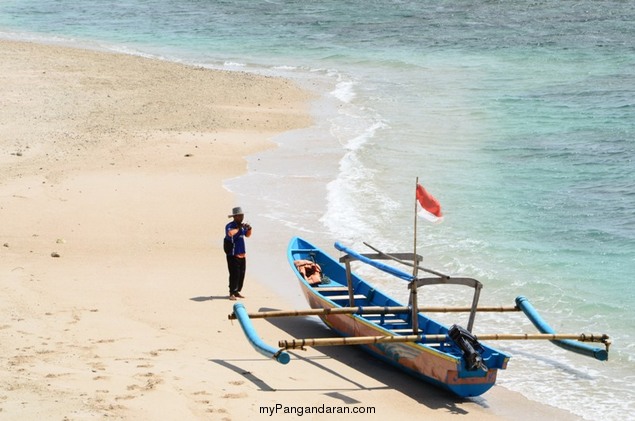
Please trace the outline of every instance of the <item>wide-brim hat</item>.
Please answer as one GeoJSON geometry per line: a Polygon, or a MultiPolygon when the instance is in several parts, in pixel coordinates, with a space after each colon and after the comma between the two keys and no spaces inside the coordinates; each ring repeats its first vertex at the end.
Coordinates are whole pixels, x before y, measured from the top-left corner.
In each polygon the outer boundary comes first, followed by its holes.
{"type": "Polygon", "coordinates": [[[234,207],[232,210],[232,214],[228,215],[230,218],[234,216],[240,215],[244,215],[244,213],[241,207],[234,207]]]}

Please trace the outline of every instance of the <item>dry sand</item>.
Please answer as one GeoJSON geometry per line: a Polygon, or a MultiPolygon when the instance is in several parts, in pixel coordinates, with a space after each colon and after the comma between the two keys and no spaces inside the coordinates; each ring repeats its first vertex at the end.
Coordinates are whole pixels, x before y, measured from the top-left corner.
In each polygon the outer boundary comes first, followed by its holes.
{"type": "MultiPolygon", "coordinates": [[[[0,420],[86,420],[91,419],[182,420],[298,419],[298,414],[283,414],[284,409],[312,406],[348,410],[374,410],[375,414],[345,416],[352,419],[386,419],[394,415],[439,420],[575,419],[567,413],[536,404],[498,387],[477,399],[459,400],[388,368],[353,348],[335,348],[292,352],[292,362],[284,366],[265,359],[248,345],[237,323],[227,320],[233,303],[227,299],[227,274],[219,237],[234,199],[222,186],[223,180],[246,172],[244,156],[274,145],[269,141],[276,133],[312,124],[307,112],[310,96],[286,80],[241,73],[220,72],[143,58],[47,45],[0,41],[0,263],[0,420]],[[278,405],[282,407],[272,416],[259,408],[278,405]]],[[[267,342],[297,336],[320,336],[328,334],[322,325],[309,318],[303,319],[253,322],[267,342]]],[[[244,302],[248,309],[288,308],[288,304],[251,278],[247,280],[244,302]]],[[[302,419],[342,419],[342,414],[305,414],[302,419]]],[[[257,228],[249,241],[258,241],[257,228]]]]}

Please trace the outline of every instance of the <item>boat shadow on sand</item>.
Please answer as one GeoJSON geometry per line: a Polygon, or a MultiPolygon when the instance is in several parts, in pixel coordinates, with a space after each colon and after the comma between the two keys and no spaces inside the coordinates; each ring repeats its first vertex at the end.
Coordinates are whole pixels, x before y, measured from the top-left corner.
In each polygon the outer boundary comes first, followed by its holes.
{"type": "MultiPolygon", "coordinates": [[[[319,351],[323,356],[304,356],[302,351],[289,351],[292,357],[291,364],[299,361],[317,367],[326,374],[336,377],[345,381],[352,386],[336,390],[332,388],[324,389],[325,395],[340,399],[347,405],[360,402],[344,393],[348,390],[362,390],[393,389],[432,409],[445,409],[454,414],[465,414],[469,412],[456,405],[463,402],[473,402],[486,409],[490,406],[484,397],[461,398],[400,372],[388,364],[374,358],[357,347],[345,346],[333,346],[329,347],[320,347],[319,351]],[[363,384],[363,380],[351,380],[321,362],[328,359],[333,359],[379,382],[382,386],[367,386],[363,384]]],[[[321,323],[317,317],[272,318],[264,320],[294,338],[305,337],[338,337],[335,333],[321,323]]],[[[213,359],[214,363],[221,365],[238,373],[264,391],[310,391],[319,392],[322,390],[310,387],[304,388],[282,389],[270,385],[264,380],[260,378],[227,360],[213,359]]],[[[260,308],[259,311],[271,311],[277,309],[265,308],[260,308]]]]}

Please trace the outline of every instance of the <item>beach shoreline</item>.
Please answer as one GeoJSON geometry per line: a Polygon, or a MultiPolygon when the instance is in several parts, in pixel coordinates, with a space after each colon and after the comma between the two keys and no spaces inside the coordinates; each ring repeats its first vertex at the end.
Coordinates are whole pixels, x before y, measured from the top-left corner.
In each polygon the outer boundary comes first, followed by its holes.
{"type": "MultiPolygon", "coordinates": [[[[579,419],[566,412],[533,402],[497,386],[480,398],[458,400],[372,360],[359,350],[329,349],[292,352],[292,363],[281,367],[257,354],[244,338],[237,323],[227,320],[233,303],[227,299],[227,276],[221,245],[222,228],[235,199],[223,186],[223,181],[247,173],[245,157],[275,146],[271,140],[277,134],[313,124],[308,105],[312,96],[287,80],[237,72],[223,72],[127,55],[13,41],[1,41],[0,92],[3,102],[0,112],[0,218],[6,222],[0,238],[1,312],[7,316],[0,327],[2,361],[0,415],[2,419],[193,419],[229,420],[271,416],[260,408],[374,408],[376,413],[363,416],[379,420],[394,414],[445,419],[492,420],[579,419]]],[[[300,332],[307,336],[331,334],[312,317],[296,321],[261,322],[256,327],[265,340],[272,342],[300,332]]],[[[243,304],[251,311],[290,306],[268,287],[254,268],[248,276],[243,304]]],[[[259,242],[257,225],[249,242],[259,242]]],[[[297,419],[298,413],[273,415],[297,419]]],[[[333,419],[331,413],[313,419],[333,419]]]]}

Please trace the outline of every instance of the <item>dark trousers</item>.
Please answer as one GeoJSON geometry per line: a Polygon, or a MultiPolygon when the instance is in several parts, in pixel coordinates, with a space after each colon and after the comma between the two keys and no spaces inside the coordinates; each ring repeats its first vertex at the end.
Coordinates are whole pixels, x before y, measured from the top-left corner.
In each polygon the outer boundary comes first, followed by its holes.
{"type": "Polygon", "coordinates": [[[229,294],[231,295],[240,292],[242,289],[246,271],[246,258],[241,258],[229,255],[226,255],[229,274],[229,294]]]}

